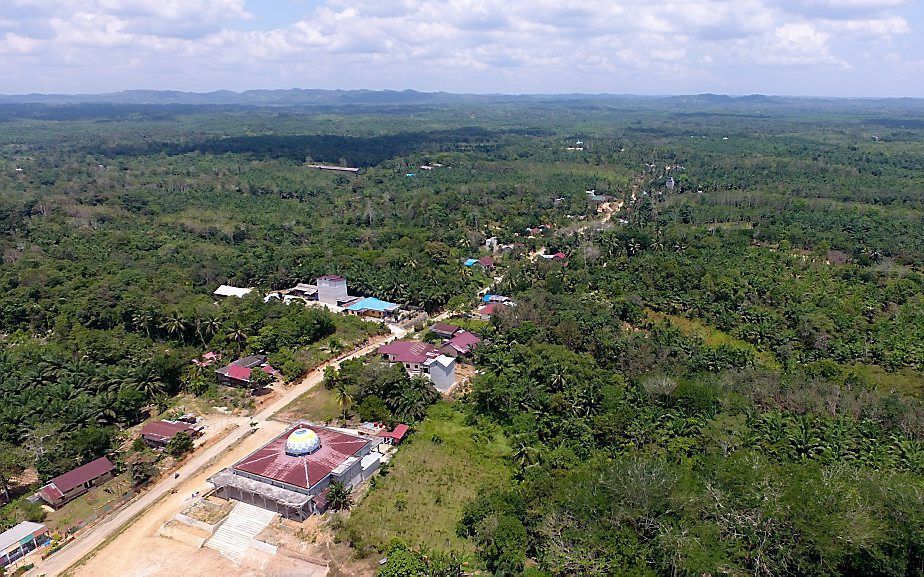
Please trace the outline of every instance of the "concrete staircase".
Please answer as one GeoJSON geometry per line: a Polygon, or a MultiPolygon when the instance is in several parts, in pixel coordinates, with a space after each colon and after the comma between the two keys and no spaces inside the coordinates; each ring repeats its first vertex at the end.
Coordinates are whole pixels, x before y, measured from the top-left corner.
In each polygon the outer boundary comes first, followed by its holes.
{"type": "Polygon", "coordinates": [[[233,510],[210,538],[205,542],[204,546],[215,550],[236,563],[240,564],[253,539],[271,523],[277,513],[238,501],[233,510]]]}

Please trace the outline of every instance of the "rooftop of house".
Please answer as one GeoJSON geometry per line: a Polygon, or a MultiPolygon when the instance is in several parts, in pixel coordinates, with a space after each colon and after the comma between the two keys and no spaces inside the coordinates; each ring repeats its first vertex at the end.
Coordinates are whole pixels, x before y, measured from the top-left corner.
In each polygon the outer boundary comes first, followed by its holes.
{"type": "Polygon", "coordinates": [[[440,354],[440,355],[433,357],[428,358],[424,363],[428,367],[435,364],[440,366],[445,369],[455,364],[456,360],[452,357],[440,354]]]}
{"type": "Polygon", "coordinates": [[[432,357],[440,355],[437,350],[433,345],[424,342],[401,340],[397,340],[378,347],[378,354],[393,356],[395,361],[405,363],[414,363],[418,364],[423,363],[432,357]]]}
{"type": "Polygon", "coordinates": [[[483,266],[489,268],[490,268],[494,267],[495,263],[494,264],[494,259],[490,257],[480,257],[477,262],[483,266]]]}
{"type": "Polygon", "coordinates": [[[273,440],[234,465],[233,469],[307,490],[324,479],[333,471],[368,445],[371,440],[329,428],[306,423],[300,423],[291,427],[273,440]],[[287,454],[286,445],[289,437],[301,428],[312,431],[318,438],[319,444],[315,450],[309,454],[298,456],[287,454]]]}
{"type": "Polygon", "coordinates": [[[394,311],[400,308],[400,305],[381,300],[374,297],[366,297],[348,306],[346,310],[355,311],[360,311],[369,310],[383,312],[389,312],[394,311]]]}
{"type": "Polygon", "coordinates": [[[474,264],[478,263],[478,259],[473,258],[469,258],[463,262],[464,266],[469,267],[473,266],[474,264]]]}
{"type": "Polygon", "coordinates": [[[460,331],[455,334],[447,343],[459,352],[465,354],[469,352],[476,345],[481,342],[481,338],[473,333],[465,331],[460,331]]]}
{"type": "Polygon", "coordinates": [[[392,431],[388,432],[380,432],[379,436],[383,438],[389,438],[397,440],[402,440],[409,430],[409,426],[405,424],[398,424],[392,431]]]}
{"type": "Polygon", "coordinates": [[[432,332],[436,332],[441,334],[452,335],[459,331],[460,327],[451,324],[440,322],[436,322],[431,328],[432,332]]]}
{"type": "Polygon", "coordinates": [[[221,285],[212,293],[216,296],[220,296],[224,297],[231,296],[241,298],[255,290],[252,288],[243,288],[226,285],[221,285]]]}
{"type": "Polygon", "coordinates": [[[28,521],[24,521],[0,534],[0,553],[7,551],[9,548],[19,544],[24,540],[33,536],[36,536],[47,531],[46,525],[28,521]]]}
{"type": "Polygon", "coordinates": [[[168,441],[181,431],[192,435],[196,430],[187,423],[167,421],[160,420],[147,423],[141,428],[141,435],[146,438],[156,442],[163,442],[168,441]]]}
{"type": "Polygon", "coordinates": [[[504,303],[498,302],[491,302],[486,305],[477,311],[480,314],[484,316],[489,316],[493,314],[499,310],[504,307],[504,303]]]}
{"type": "Polygon", "coordinates": [[[60,492],[65,493],[75,488],[114,470],[114,465],[105,457],[101,457],[56,477],[51,480],[49,485],[53,485],[60,492]]]}

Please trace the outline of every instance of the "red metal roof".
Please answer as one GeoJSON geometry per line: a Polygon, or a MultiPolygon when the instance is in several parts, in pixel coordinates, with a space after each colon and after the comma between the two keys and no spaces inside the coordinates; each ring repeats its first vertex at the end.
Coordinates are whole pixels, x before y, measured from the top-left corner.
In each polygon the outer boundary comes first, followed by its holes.
{"type": "Polygon", "coordinates": [[[391,438],[399,441],[405,437],[409,429],[409,426],[405,424],[399,424],[392,431],[388,432],[380,433],[379,436],[383,438],[391,438]]]}
{"type": "Polygon", "coordinates": [[[232,364],[228,368],[225,374],[229,377],[235,379],[239,380],[248,381],[251,375],[252,369],[247,367],[232,364]]]}
{"type": "Polygon", "coordinates": [[[451,346],[463,354],[468,352],[477,344],[482,340],[475,334],[466,331],[462,331],[455,334],[448,342],[451,346]]]}
{"type": "Polygon", "coordinates": [[[39,495],[48,503],[53,503],[63,498],[63,494],[52,484],[48,484],[38,491],[39,495]]]}
{"type": "Polygon", "coordinates": [[[378,354],[393,356],[395,361],[405,363],[422,363],[428,360],[432,356],[439,354],[436,348],[430,344],[416,341],[409,341],[397,340],[382,346],[378,348],[378,354]]]}
{"type": "Polygon", "coordinates": [[[494,266],[494,259],[490,257],[482,257],[478,259],[478,263],[487,268],[493,268],[494,266]]]}
{"type": "Polygon", "coordinates": [[[106,457],[102,457],[52,479],[50,483],[56,487],[58,491],[65,493],[74,488],[114,470],[114,466],[106,457]]]}
{"type": "Polygon", "coordinates": [[[431,329],[432,331],[450,335],[454,334],[461,329],[458,326],[442,322],[438,322],[433,325],[431,329]]]}
{"type": "Polygon", "coordinates": [[[499,303],[495,302],[492,302],[478,310],[478,314],[489,316],[496,312],[499,303]]]}
{"type": "Polygon", "coordinates": [[[191,435],[195,433],[195,429],[188,424],[180,422],[178,423],[163,421],[156,421],[145,424],[142,428],[141,435],[146,438],[156,442],[161,442],[168,441],[179,432],[185,432],[191,435]]]}
{"type": "Polygon", "coordinates": [[[302,488],[308,489],[325,478],[335,469],[366,446],[371,441],[349,434],[340,432],[329,428],[306,424],[300,424],[292,427],[263,447],[235,464],[234,469],[302,488]],[[321,442],[320,448],[312,454],[299,457],[286,455],[285,448],[287,437],[298,428],[309,428],[317,434],[321,442]]]}

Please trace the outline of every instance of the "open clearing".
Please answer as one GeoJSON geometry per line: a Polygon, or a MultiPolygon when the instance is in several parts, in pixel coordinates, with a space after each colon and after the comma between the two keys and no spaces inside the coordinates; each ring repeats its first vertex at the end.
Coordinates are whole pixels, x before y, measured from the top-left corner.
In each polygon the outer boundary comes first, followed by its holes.
{"type": "Polygon", "coordinates": [[[345,524],[344,535],[361,554],[384,550],[391,539],[398,538],[413,547],[474,552],[472,544],[456,535],[455,528],[465,504],[476,496],[486,486],[499,485],[509,481],[510,471],[505,457],[511,450],[500,433],[487,433],[475,427],[466,425],[464,415],[445,402],[432,407],[429,417],[421,424],[420,429],[401,446],[388,468],[387,475],[376,478],[375,486],[355,507],[345,524]]]}

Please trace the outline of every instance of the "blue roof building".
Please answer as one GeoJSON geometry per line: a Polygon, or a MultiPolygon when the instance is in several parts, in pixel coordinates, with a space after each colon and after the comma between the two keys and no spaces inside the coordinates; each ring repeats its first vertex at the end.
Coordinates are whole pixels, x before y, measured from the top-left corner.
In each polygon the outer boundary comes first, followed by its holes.
{"type": "Polygon", "coordinates": [[[478,263],[478,260],[473,258],[469,258],[464,262],[464,266],[469,267],[473,266],[474,264],[478,263]]]}
{"type": "Polygon", "coordinates": [[[381,300],[374,297],[366,297],[348,306],[345,310],[350,314],[354,314],[362,316],[371,316],[379,318],[393,315],[400,309],[400,305],[381,300]]]}

